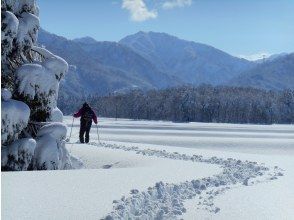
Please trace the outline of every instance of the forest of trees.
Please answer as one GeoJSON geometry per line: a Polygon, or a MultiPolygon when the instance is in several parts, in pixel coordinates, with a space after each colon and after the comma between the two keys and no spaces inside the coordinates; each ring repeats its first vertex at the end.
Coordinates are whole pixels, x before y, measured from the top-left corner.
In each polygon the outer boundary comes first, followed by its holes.
{"type": "Polygon", "coordinates": [[[145,92],[138,90],[134,90],[124,94],[111,94],[107,96],[91,96],[84,99],[77,99],[73,98],[67,99],[60,97],[59,102],[59,107],[67,114],[71,114],[80,107],[80,106],[86,99],[97,112],[99,116],[136,119],[159,120],[169,120],[179,122],[211,122],[234,123],[254,123],[261,124],[284,123],[294,123],[294,90],[274,91],[268,91],[259,89],[223,86],[214,87],[209,85],[202,85],[198,87],[186,86],[161,90],[153,90],[145,92]]]}

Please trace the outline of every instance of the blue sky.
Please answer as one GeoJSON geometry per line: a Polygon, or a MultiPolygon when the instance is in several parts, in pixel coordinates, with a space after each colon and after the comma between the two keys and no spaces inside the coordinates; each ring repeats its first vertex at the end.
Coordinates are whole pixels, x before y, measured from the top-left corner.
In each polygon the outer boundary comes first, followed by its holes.
{"type": "Polygon", "coordinates": [[[40,10],[41,26],[48,31],[71,39],[86,36],[90,36],[98,40],[117,41],[126,36],[141,31],[148,31],[165,32],[187,40],[208,44],[215,47],[237,56],[243,55],[247,58],[253,58],[262,54],[272,54],[284,52],[294,52],[294,0],[37,0],[40,10]]]}

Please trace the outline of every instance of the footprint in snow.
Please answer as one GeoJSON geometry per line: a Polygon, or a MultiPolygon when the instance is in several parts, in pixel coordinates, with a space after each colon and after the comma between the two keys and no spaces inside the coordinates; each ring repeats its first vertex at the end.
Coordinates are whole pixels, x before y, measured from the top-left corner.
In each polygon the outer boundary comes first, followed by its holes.
{"type": "Polygon", "coordinates": [[[104,169],[108,169],[112,167],[114,165],[112,164],[108,165],[103,165],[102,168],[104,169]]]}
{"type": "Polygon", "coordinates": [[[120,162],[115,162],[117,163],[103,165],[102,168],[105,169],[109,169],[113,167],[115,165],[119,163],[120,162]]]}

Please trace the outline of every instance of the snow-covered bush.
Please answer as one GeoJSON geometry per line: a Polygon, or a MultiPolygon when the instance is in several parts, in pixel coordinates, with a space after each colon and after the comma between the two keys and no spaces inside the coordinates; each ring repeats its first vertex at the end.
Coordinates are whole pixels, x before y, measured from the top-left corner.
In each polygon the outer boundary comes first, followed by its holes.
{"type": "Polygon", "coordinates": [[[71,160],[79,161],[70,156],[65,146],[66,127],[62,122],[63,114],[57,107],[57,102],[59,86],[60,81],[68,71],[68,65],[66,61],[45,49],[36,46],[39,26],[39,10],[34,0],[1,0],[2,27],[1,30],[1,45],[2,53],[1,64],[2,94],[1,98],[2,110],[1,146],[2,156],[2,170],[52,169],[67,169],[72,168],[71,160]]]}
{"type": "Polygon", "coordinates": [[[10,171],[11,170],[15,170],[19,171],[23,170],[27,170],[31,164],[33,158],[34,152],[36,146],[36,142],[34,139],[30,138],[25,138],[17,140],[10,145],[2,147],[1,156],[1,164],[2,170],[10,171]]]}
{"type": "Polygon", "coordinates": [[[56,122],[48,124],[42,127],[37,134],[37,146],[35,152],[34,158],[35,166],[39,169],[68,169],[72,167],[69,153],[65,147],[65,139],[67,131],[67,127],[63,123],[56,122]]]}
{"type": "Polygon", "coordinates": [[[28,106],[24,103],[23,102],[11,99],[11,93],[10,91],[6,89],[2,89],[1,92],[1,126],[1,144],[9,144],[18,139],[18,137],[21,131],[27,126],[29,119],[30,114],[30,110],[28,106]]]}

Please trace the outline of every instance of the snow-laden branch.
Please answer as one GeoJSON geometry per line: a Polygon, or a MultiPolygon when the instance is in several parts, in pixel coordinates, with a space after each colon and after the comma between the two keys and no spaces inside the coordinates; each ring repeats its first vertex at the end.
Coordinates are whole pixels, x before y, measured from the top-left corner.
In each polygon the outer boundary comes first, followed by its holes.
{"type": "Polygon", "coordinates": [[[12,13],[8,11],[4,11],[6,12],[2,12],[2,24],[1,39],[2,45],[1,43],[2,51],[1,58],[2,62],[5,62],[6,59],[8,54],[12,51],[12,43],[14,38],[16,37],[19,24],[19,22],[16,16],[12,13]]]}
{"type": "Polygon", "coordinates": [[[34,46],[30,49],[38,53],[46,59],[51,58],[53,58],[55,55],[49,51],[42,47],[34,46]]]}
{"type": "Polygon", "coordinates": [[[11,99],[11,93],[10,91],[6,89],[2,89],[1,91],[2,95],[1,108],[1,143],[3,144],[7,142],[11,142],[18,138],[18,136],[23,129],[27,126],[30,114],[30,110],[28,106],[23,102],[11,99]]]}
{"type": "Polygon", "coordinates": [[[44,61],[40,63],[38,62],[23,65],[17,69],[16,74],[18,85],[18,92],[33,99],[37,96],[41,96],[43,95],[49,98],[48,102],[52,104],[51,109],[56,108],[56,102],[59,86],[59,82],[68,70],[68,65],[66,61],[58,56],[55,55],[43,48],[37,47],[33,47],[32,49],[44,57],[44,61]]]}
{"type": "Polygon", "coordinates": [[[1,166],[6,170],[16,170],[20,171],[23,170],[27,170],[33,158],[34,152],[36,146],[36,142],[34,139],[30,138],[23,138],[25,139],[20,139],[12,143],[11,145],[3,147],[1,153],[2,153],[1,158],[1,166]]]}
{"type": "Polygon", "coordinates": [[[39,28],[39,18],[35,15],[30,13],[24,12],[21,15],[20,19],[19,17],[19,23],[17,36],[16,41],[18,46],[22,52],[22,54],[25,47],[26,47],[30,48],[37,40],[37,32],[39,28]]]}

